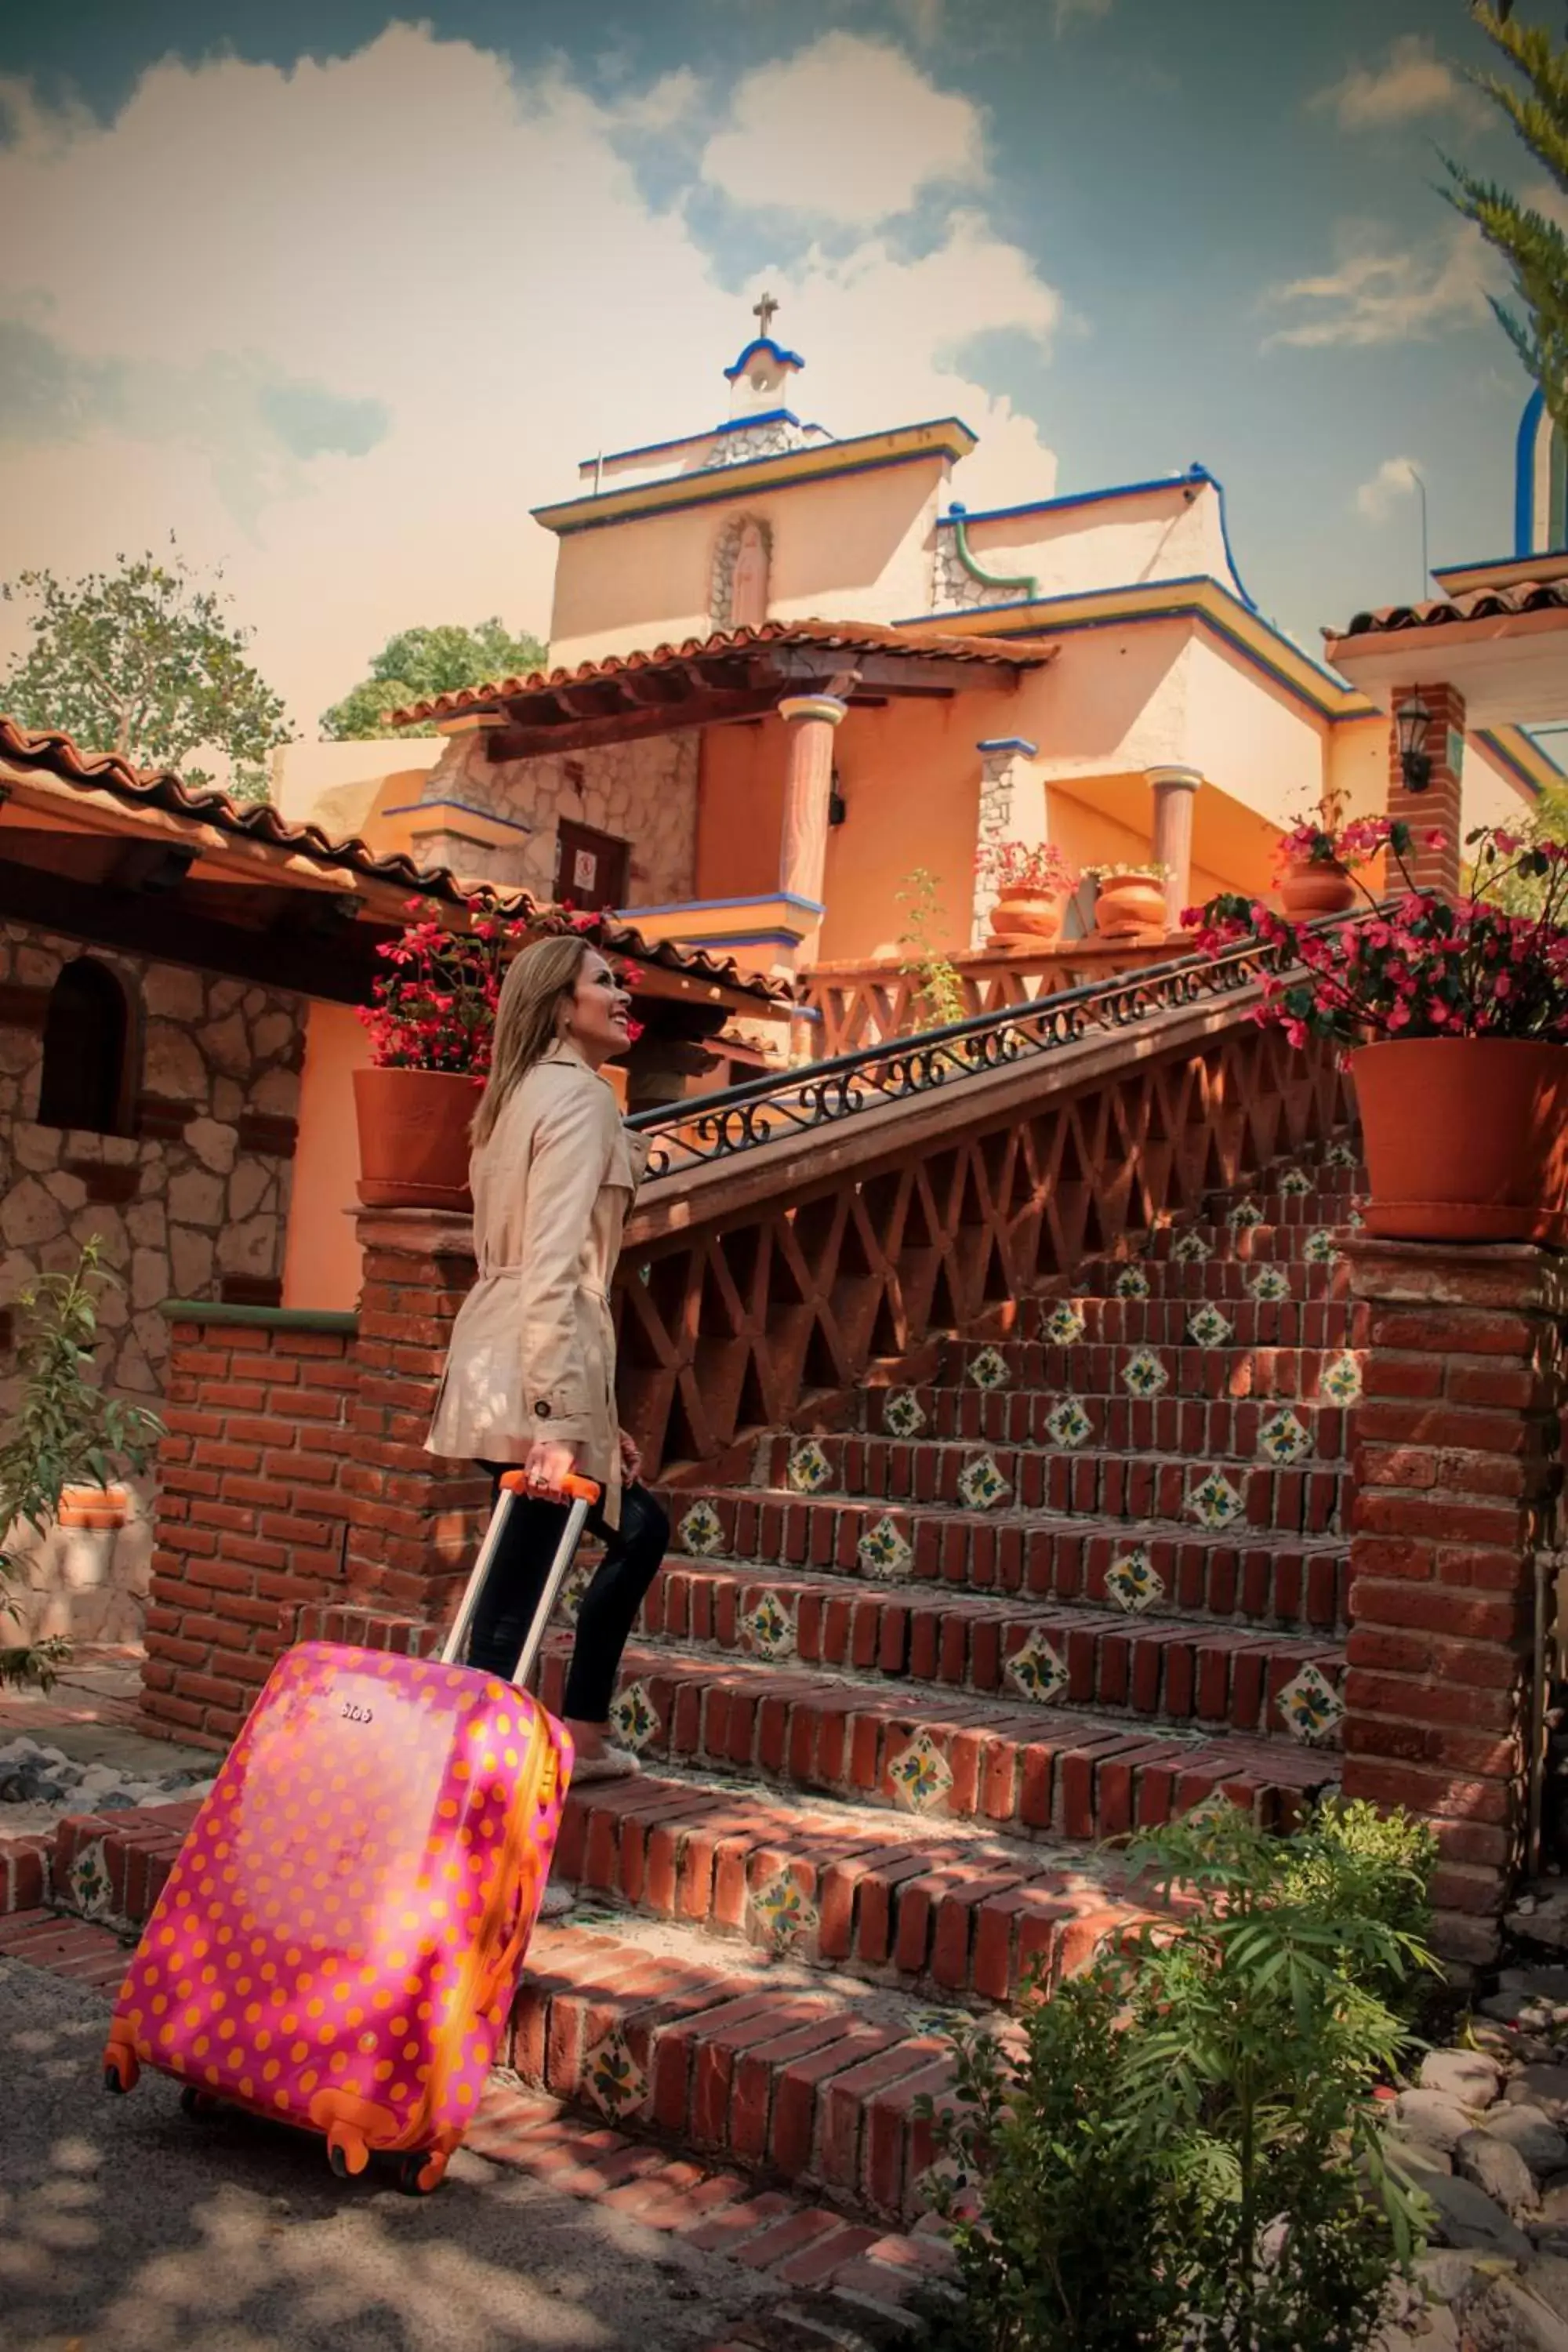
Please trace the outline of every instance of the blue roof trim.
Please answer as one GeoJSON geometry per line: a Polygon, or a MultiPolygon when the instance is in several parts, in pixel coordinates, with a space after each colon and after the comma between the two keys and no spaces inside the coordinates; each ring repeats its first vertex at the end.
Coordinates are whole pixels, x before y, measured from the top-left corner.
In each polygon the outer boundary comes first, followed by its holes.
{"type": "Polygon", "coordinates": [[[797,415],[785,408],[735,417],[726,420],[714,428],[716,434],[727,434],[749,429],[765,424],[781,421],[799,426],[801,422],[797,415]]]}
{"type": "Polygon", "coordinates": [[[449,809],[479,818],[485,822],[526,835],[531,834],[536,829],[533,824],[515,819],[497,815],[479,803],[449,795],[443,795],[439,800],[425,800],[391,807],[381,813],[384,815],[402,814],[434,814],[449,809]]]}
{"type": "MultiPolygon", "coordinates": [[[[883,434],[872,434],[746,459],[721,469],[706,469],[680,478],[706,486],[683,498],[668,498],[640,510],[598,518],[589,513],[569,522],[544,525],[560,536],[621,524],[650,520],[688,507],[716,502],[735,497],[753,467],[774,466],[798,458],[819,456],[824,447],[854,448],[865,441],[885,438],[883,434]]],[[[950,451],[927,447],[899,452],[875,458],[862,458],[756,486],[756,495],[764,496],[850,474],[916,463],[953,462],[950,451]]],[[[977,438],[961,418],[931,419],[896,431],[932,430],[953,424],[973,441],[977,438]]],[[[580,498],[552,501],[530,512],[536,520],[560,507],[584,503],[580,498]]],[[[918,625],[930,625],[931,615],[924,614],[918,625]]]]}
{"type": "Polygon", "coordinates": [[[617,911],[629,921],[654,915],[687,914],[756,906],[762,902],[780,903],[803,909],[816,918],[825,912],[824,905],[782,889],[762,889],[749,895],[708,901],[678,901],[655,906],[644,905],[624,908],[617,911]]]}
{"type": "Polygon", "coordinates": [[[802,368],[806,364],[800,355],[778,344],[770,337],[755,338],[743,349],[735,362],[723,372],[727,379],[732,382],[744,372],[752,360],[757,353],[766,352],[780,364],[802,368]]]}
{"type": "Polygon", "coordinates": [[[1484,558],[1447,563],[1434,569],[1432,577],[1444,583],[1452,576],[1470,572],[1568,556],[1568,545],[1554,548],[1529,549],[1510,556],[1484,558]]]}
{"type": "Polygon", "coordinates": [[[1515,556],[1524,558],[1536,551],[1531,545],[1533,530],[1535,444],[1545,405],[1543,390],[1538,385],[1526,404],[1521,420],[1516,445],[1515,513],[1515,556]]]}
{"type": "Polygon", "coordinates": [[[1055,513],[1205,483],[1215,489],[1218,501],[1222,544],[1238,598],[1250,612],[1264,618],[1243,582],[1235,557],[1228,524],[1226,490],[1223,482],[1200,462],[1194,461],[1186,472],[1000,509],[967,512],[954,503],[955,513],[939,518],[938,529],[954,527],[957,518],[971,527],[977,522],[1043,513],[1055,513]]]}
{"type": "Polygon", "coordinates": [[[1489,756],[1509,772],[1532,799],[1540,797],[1541,786],[1514,754],[1499,739],[1493,730],[1478,730],[1479,740],[1486,748],[1489,756]]]}
{"type": "Polygon", "coordinates": [[[1037,744],[1022,737],[987,739],[978,741],[975,748],[982,753],[1007,751],[1020,751],[1026,756],[1035,756],[1038,749],[1037,744]]]}

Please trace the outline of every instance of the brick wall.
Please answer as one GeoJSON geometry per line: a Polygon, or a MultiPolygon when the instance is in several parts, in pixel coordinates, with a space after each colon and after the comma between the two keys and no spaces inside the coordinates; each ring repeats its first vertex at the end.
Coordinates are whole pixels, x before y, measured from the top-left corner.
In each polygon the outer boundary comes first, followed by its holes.
{"type": "Polygon", "coordinates": [[[1458,893],[1463,835],[1461,773],[1449,761],[1450,738],[1456,745],[1462,743],[1466,719],[1465,697],[1451,686],[1395,687],[1392,696],[1392,713],[1418,694],[1432,716],[1425,748],[1432,762],[1429,786],[1421,793],[1411,793],[1405,784],[1400,766],[1396,719],[1390,718],[1388,814],[1411,825],[1415,839],[1408,867],[1418,887],[1455,898],[1458,893]],[[1428,846],[1426,836],[1437,830],[1446,836],[1442,846],[1428,846]]]}
{"type": "Polygon", "coordinates": [[[1348,1252],[1364,1320],[1363,1397],[1356,1420],[1345,1731],[1345,1793],[1428,1815],[1437,1831],[1442,1858],[1436,1885],[1439,1948],[1453,1958],[1484,1963],[1497,1953],[1500,1916],[1519,1871],[1531,1863],[1530,1779],[1542,1739],[1535,1680],[1537,1644],[1552,1591],[1549,1573],[1562,1542],[1568,1264],[1551,1252],[1516,1244],[1469,1247],[1352,1240],[1348,1252]]]}
{"type": "Polygon", "coordinates": [[[343,1591],[351,1424],[357,1383],[354,1317],[216,1306],[195,1312],[186,1306],[173,1324],[168,1386],[143,1675],[142,1716],[147,1729],[203,1746],[227,1747],[265,1680],[299,1604],[343,1591]]]}

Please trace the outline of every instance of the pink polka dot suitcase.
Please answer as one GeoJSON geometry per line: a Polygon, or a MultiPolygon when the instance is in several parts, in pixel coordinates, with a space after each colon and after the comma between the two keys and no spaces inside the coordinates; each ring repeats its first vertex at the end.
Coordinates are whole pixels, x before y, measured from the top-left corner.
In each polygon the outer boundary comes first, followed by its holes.
{"type": "Polygon", "coordinates": [[[377,2152],[397,2158],[399,2185],[415,2193],[436,2188],[475,2112],[504,2027],[550,1868],[573,1759],[569,1736],[523,1688],[596,1488],[574,1480],[568,1525],[514,1684],[457,1664],[510,1494],[505,1492],[442,1658],[431,1661],[321,1642],[302,1644],[281,1656],[195,1822],[148,1923],[119,1997],[103,2060],[108,2088],[129,2092],[144,2064],[182,2079],[188,2110],[228,2103],[323,2135],[334,2170],[359,2173],[377,2152]]]}

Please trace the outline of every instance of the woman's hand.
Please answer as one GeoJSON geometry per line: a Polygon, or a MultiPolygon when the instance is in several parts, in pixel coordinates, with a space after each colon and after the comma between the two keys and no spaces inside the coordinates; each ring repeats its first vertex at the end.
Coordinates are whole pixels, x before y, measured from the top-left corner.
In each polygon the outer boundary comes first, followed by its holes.
{"type": "Polygon", "coordinates": [[[624,1484],[630,1485],[639,1478],[642,1466],[641,1450],[630,1434],[621,1429],[618,1433],[618,1444],[624,1484]]]}
{"type": "Polygon", "coordinates": [[[563,1496],[565,1479],[576,1467],[577,1447],[571,1443],[541,1440],[533,1444],[525,1462],[524,1470],[530,1494],[559,1499],[563,1496]]]}

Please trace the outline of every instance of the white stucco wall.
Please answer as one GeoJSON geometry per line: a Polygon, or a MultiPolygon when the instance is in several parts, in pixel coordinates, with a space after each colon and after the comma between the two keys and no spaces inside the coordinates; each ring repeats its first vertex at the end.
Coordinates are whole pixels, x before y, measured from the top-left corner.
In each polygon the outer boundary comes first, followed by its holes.
{"type": "MultiPolygon", "coordinates": [[[[972,555],[989,572],[1036,576],[1040,597],[1079,593],[1152,581],[1210,577],[1242,593],[1226,552],[1219,497],[1212,482],[1179,481],[1145,492],[1083,504],[1062,504],[966,520],[972,555]]],[[[958,562],[952,530],[939,528],[936,580],[937,607],[1007,602],[1007,594],[971,580],[958,562]]]]}

